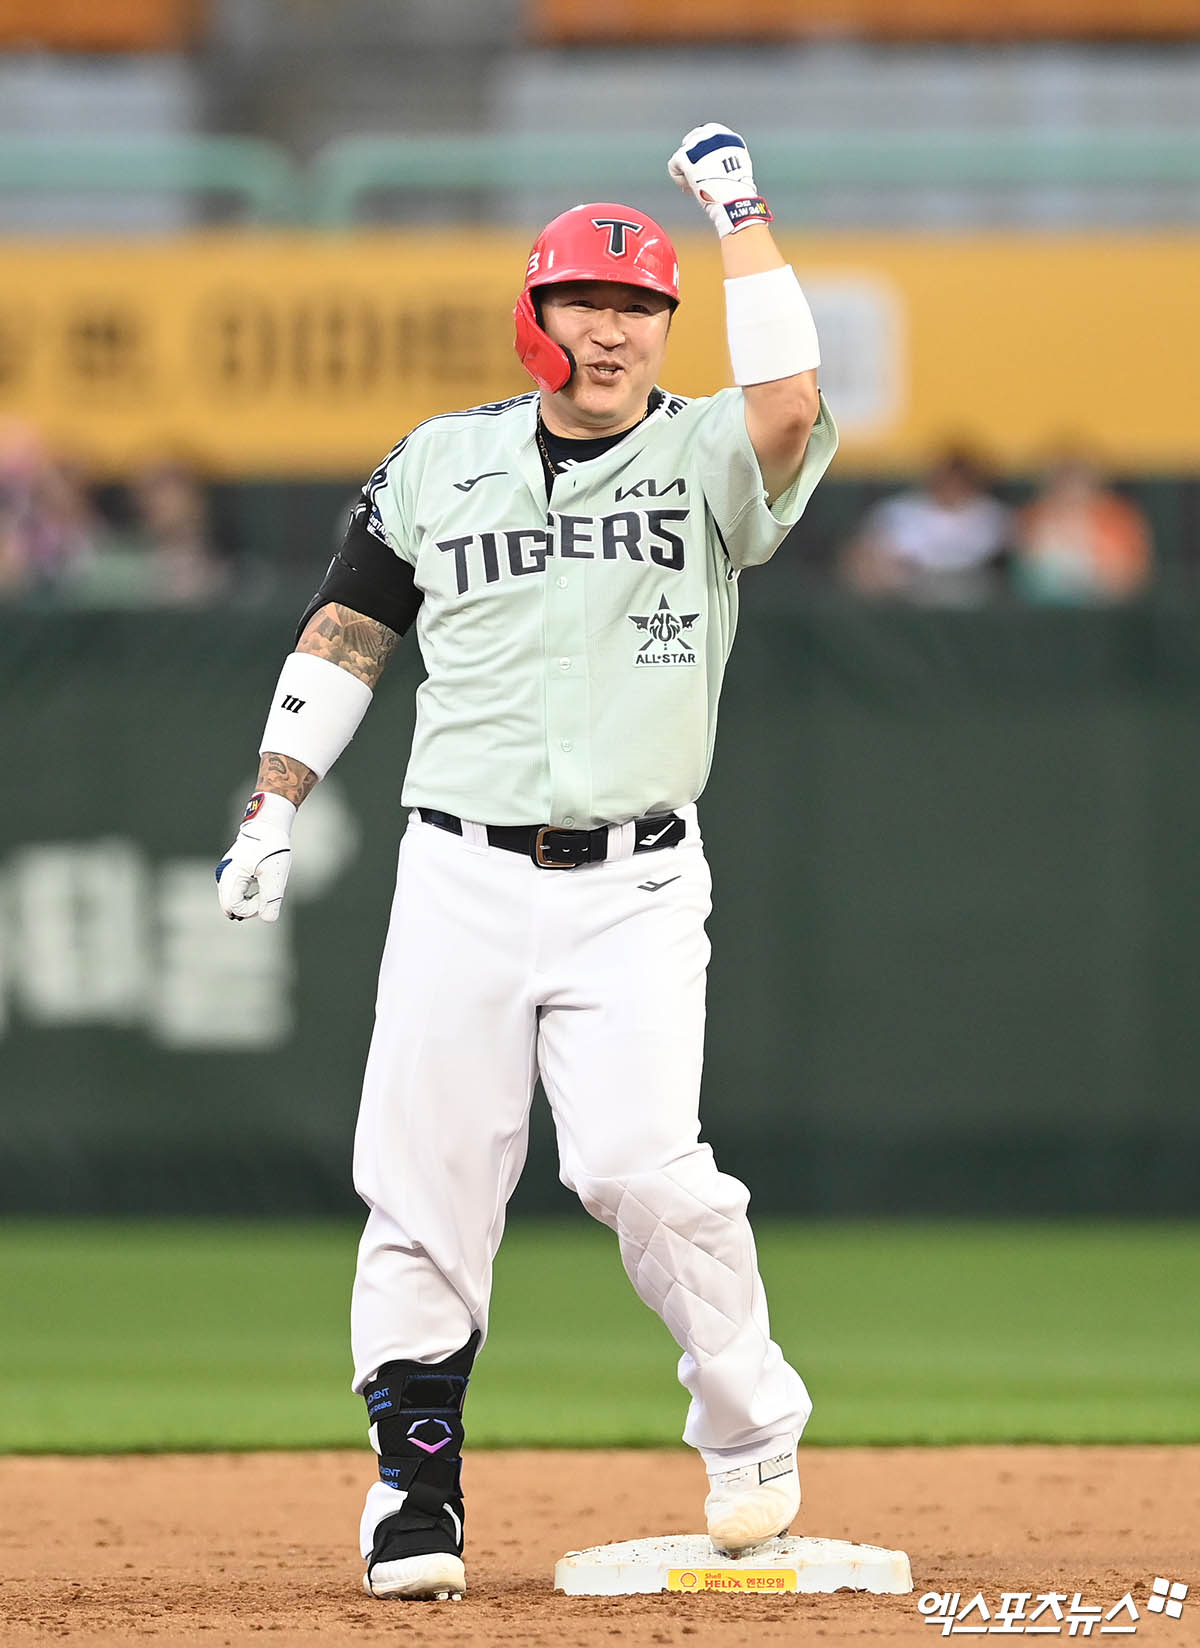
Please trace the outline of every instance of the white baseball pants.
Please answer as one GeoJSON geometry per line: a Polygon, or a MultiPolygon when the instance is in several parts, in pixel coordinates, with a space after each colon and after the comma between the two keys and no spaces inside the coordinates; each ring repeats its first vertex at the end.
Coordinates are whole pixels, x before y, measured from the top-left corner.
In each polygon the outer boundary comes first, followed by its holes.
{"type": "Polygon", "coordinates": [[[402,845],[355,1144],[354,1185],[371,1209],[361,1242],[351,1311],[356,1391],[391,1360],[438,1361],[462,1347],[476,1327],[486,1335],[492,1270],[508,1202],[524,1163],[532,1093],[539,1070],[552,1108],[563,1181],[618,1237],[624,1266],[640,1297],[660,1315],[683,1350],[678,1377],[692,1397],[683,1437],[717,1470],[770,1457],[795,1443],[812,1409],[805,1386],[772,1340],[743,1184],[718,1171],[709,1146],[699,1142],[699,1102],[711,885],[693,806],[679,846],[632,856],[632,825],[611,830],[609,860],[571,870],[542,870],[518,854],[488,846],[481,825],[465,824],[462,838],[412,817],[402,845]]]}

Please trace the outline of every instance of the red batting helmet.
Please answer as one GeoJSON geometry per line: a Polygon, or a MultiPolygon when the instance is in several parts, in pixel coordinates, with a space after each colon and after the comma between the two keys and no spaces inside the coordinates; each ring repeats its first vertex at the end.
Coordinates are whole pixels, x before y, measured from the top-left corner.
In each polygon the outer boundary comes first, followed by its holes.
{"type": "Polygon", "coordinates": [[[541,389],[554,392],[566,386],[576,366],[570,352],[553,342],[541,327],[531,294],[535,289],[559,283],[584,280],[614,282],[646,288],[679,302],[678,260],[673,245],[663,228],[639,210],[610,202],[579,205],[552,220],[536,239],[528,262],[524,289],[514,311],[516,330],[515,348],[523,365],[541,389]]]}

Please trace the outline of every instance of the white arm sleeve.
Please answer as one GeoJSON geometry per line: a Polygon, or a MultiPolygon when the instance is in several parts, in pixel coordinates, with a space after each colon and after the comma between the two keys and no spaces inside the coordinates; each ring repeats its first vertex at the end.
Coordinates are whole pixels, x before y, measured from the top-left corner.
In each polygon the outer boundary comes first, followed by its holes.
{"type": "Polygon", "coordinates": [[[337,665],[308,653],[293,652],[285,660],[274,694],[258,753],[274,752],[301,761],[322,779],[351,741],[374,694],[365,683],[337,665]]]}
{"type": "Polygon", "coordinates": [[[746,386],[787,378],[820,365],[818,338],[812,313],[791,265],[724,281],[729,349],[735,384],[746,386]]]}

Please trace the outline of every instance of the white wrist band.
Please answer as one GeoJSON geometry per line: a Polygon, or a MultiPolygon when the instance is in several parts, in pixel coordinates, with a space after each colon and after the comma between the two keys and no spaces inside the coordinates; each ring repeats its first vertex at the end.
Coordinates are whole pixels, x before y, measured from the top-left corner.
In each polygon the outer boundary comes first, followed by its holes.
{"type": "Polygon", "coordinates": [[[791,265],[758,273],[724,280],[728,338],[734,382],[742,387],[793,376],[820,365],[819,343],[811,311],[791,265]]]}
{"type": "Polygon", "coordinates": [[[250,799],[241,827],[254,823],[264,824],[280,830],[289,835],[298,810],[296,804],[276,793],[257,791],[250,799]]]}
{"type": "Polygon", "coordinates": [[[372,697],[372,691],[365,683],[337,665],[312,654],[293,652],[284,661],[258,752],[274,752],[301,761],[322,779],[353,738],[372,697]]]}

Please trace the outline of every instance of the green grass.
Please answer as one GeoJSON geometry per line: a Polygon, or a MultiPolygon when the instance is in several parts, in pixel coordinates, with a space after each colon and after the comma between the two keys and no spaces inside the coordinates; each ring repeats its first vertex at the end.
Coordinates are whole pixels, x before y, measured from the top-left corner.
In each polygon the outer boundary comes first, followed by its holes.
{"type": "MultiPolygon", "coordinates": [[[[1200,1442],[1200,1224],[763,1223],[758,1242],[777,1337],[805,1376],[817,1406],[807,1439],[817,1444],[1053,1441],[1200,1442]]],[[[362,1402],[350,1394],[346,1318],[357,1231],[347,1225],[310,1223],[15,1223],[0,1228],[0,1451],[363,1445],[362,1402]]],[[[491,1338],[477,1369],[468,1411],[471,1445],[672,1444],[683,1426],[684,1395],[673,1379],[677,1349],[626,1283],[611,1235],[581,1219],[511,1228],[498,1261],[491,1338]]]]}

